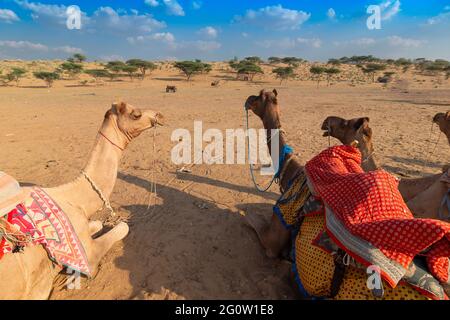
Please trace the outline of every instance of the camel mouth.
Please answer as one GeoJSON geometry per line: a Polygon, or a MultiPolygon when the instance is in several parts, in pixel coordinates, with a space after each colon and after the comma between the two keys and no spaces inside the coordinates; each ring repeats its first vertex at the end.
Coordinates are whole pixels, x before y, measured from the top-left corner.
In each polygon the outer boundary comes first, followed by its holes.
{"type": "Polygon", "coordinates": [[[323,132],[323,137],[326,137],[331,136],[331,128],[327,120],[325,120],[322,125],[321,129],[323,132]]]}
{"type": "Polygon", "coordinates": [[[445,116],[443,113],[440,113],[436,114],[433,118],[433,123],[438,124],[441,118],[445,116]]]}

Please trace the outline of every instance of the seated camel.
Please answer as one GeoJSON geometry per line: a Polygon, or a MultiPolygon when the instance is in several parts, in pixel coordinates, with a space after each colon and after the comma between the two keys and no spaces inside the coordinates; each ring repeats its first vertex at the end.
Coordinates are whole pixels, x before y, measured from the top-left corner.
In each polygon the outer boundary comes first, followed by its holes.
{"type": "MultiPolygon", "coordinates": [[[[61,227],[71,235],[69,246],[76,245],[77,252],[72,252],[82,259],[80,263],[82,273],[89,275],[94,275],[100,260],[116,242],[124,238],[130,232],[127,223],[121,222],[111,230],[96,238],[91,237],[102,230],[103,226],[101,222],[89,220],[104,204],[112,211],[108,200],[115,185],[119,163],[124,150],[132,139],[137,137],[144,131],[162,123],[162,114],[149,110],[144,111],[123,102],[113,104],[111,109],[106,112],[104,120],[99,130],[96,142],[87,164],[80,175],[70,183],[51,188],[28,187],[23,189],[24,201],[16,207],[16,214],[22,213],[21,217],[27,217],[23,214],[27,209],[34,224],[32,229],[42,236],[38,240],[47,241],[47,245],[28,245],[21,248],[24,252],[18,253],[13,249],[12,253],[6,253],[0,262],[0,299],[47,299],[51,292],[54,279],[62,268],[71,264],[62,256],[60,261],[51,256],[48,244],[53,240],[45,237],[51,228],[52,223],[47,223],[45,228],[39,229],[38,224],[45,220],[39,221],[38,216],[46,213],[58,214],[62,222],[61,227]]],[[[53,230],[52,236],[59,236],[60,230],[53,230]]],[[[9,225],[3,220],[3,225],[9,225]]]]}
{"type": "MultiPolygon", "coordinates": [[[[341,184],[336,189],[334,179],[363,179],[362,187],[366,188],[366,184],[373,189],[365,189],[362,197],[347,198],[352,204],[347,207],[346,200],[337,203],[340,209],[349,210],[363,207],[353,205],[359,200],[368,211],[354,211],[361,216],[349,222],[359,226],[361,217],[370,224],[362,223],[362,227],[372,227],[373,232],[368,234],[377,237],[375,218],[392,212],[382,210],[375,214],[362,214],[371,212],[370,199],[365,192],[377,190],[378,186],[395,186],[395,178],[386,172],[363,173],[362,167],[369,171],[377,168],[371,141],[372,131],[368,125],[369,120],[365,118],[347,120],[335,118],[324,125],[325,135],[333,136],[343,131],[343,143],[350,146],[340,146],[327,149],[304,166],[288,146],[285,131],[281,129],[279,98],[276,89],[271,92],[262,90],[259,95],[249,96],[245,103],[245,107],[259,117],[267,131],[278,129],[278,135],[268,135],[267,143],[270,151],[274,138],[279,140],[280,165],[277,174],[282,194],[275,207],[269,223],[261,216],[256,213],[248,212],[245,217],[246,222],[256,233],[268,257],[274,258],[291,249],[293,262],[293,277],[305,295],[338,299],[425,299],[430,296],[423,294],[421,290],[412,290],[414,280],[418,278],[424,281],[418,285],[435,289],[432,294],[439,299],[445,299],[445,279],[436,280],[425,270],[410,262],[408,270],[399,268],[396,276],[403,275],[402,279],[407,279],[409,283],[403,283],[388,277],[383,279],[384,290],[368,289],[366,267],[377,263],[367,263],[376,256],[385,257],[376,253],[378,248],[369,249],[371,242],[363,237],[352,243],[365,243],[367,251],[361,250],[357,260],[352,259],[355,251],[344,245],[344,241],[336,242],[334,236],[347,234],[347,243],[354,235],[346,231],[349,225],[332,230],[328,227],[339,225],[336,213],[329,206],[330,202],[340,198],[340,188],[353,188],[353,192],[360,192],[356,187],[361,184],[341,184]],[[325,203],[323,192],[315,187],[324,187],[317,180],[327,167],[336,172],[324,177],[329,181],[325,188],[329,187],[332,192],[325,203]],[[356,174],[344,175],[335,170],[334,163],[338,165],[337,169],[353,169],[356,174]],[[342,166],[339,161],[346,158],[348,165],[342,166]],[[355,152],[355,145],[360,149],[359,153],[355,152]],[[426,278],[417,277],[418,273],[426,278]],[[376,183],[366,183],[368,181],[376,181],[376,183]]],[[[417,224],[396,188],[383,188],[391,191],[396,203],[394,213],[407,219],[402,222],[417,224]]],[[[450,227],[442,222],[430,219],[426,221],[417,219],[420,224],[439,224],[448,231],[450,227]]],[[[380,246],[384,248],[383,243],[391,239],[386,237],[379,237],[380,246]]],[[[395,223],[395,218],[381,222],[395,223]]],[[[386,262],[396,270],[398,265],[386,262]]],[[[420,256],[417,250],[410,257],[420,256]]],[[[387,277],[383,268],[382,276],[387,277]]],[[[396,244],[403,246],[401,241],[396,244]]]]}
{"type": "MultiPolygon", "coordinates": [[[[408,206],[415,216],[421,218],[429,218],[449,220],[449,208],[442,205],[444,200],[448,195],[449,186],[448,169],[444,168],[443,173],[428,176],[416,179],[401,179],[399,182],[399,190],[408,206]]],[[[361,118],[348,120],[337,117],[327,117],[323,123],[324,136],[330,136],[335,138],[345,145],[351,145],[356,141],[363,157],[362,166],[363,170],[367,172],[377,170],[379,167],[377,163],[373,143],[373,139],[372,130],[369,126],[369,118],[361,118]]],[[[445,114],[437,114],[433,121],[439,124],[441,129],[445,134],[450,128],[450,116],[447,121],[445,114]]]]}

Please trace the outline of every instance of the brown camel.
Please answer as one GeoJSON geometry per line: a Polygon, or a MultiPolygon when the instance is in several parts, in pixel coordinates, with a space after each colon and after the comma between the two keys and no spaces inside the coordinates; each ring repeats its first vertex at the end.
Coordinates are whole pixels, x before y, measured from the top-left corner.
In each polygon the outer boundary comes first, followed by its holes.
{"type": "MultiPolygon", "coordinates": [[[[279,257],[284,250],[290,246],[292,237],[292,229],[286,228],[276,214],[273,214],[269,223],[261,216],[256,213],[250,212],[246,214],[245,219],[249,226],[254,229],[268,257],[274,258],[279,257]]],[[[277,91],[269,92],[262,90],[258,96],[250,96],[246,101],[245,108],[252,111],[262,120],[264,127],[268,132],[267,136],[270,137],[267,142],[270,150],[271,144],[274,139],[279,138],[280,155],[287,143],[285,133],[281,128],[280,115],[280,109],[278,104],[277,91]],[[269,134],[271,129],[279,129],[278,136],[272,136],[269,134]]],[[[372,132],[369,127],[367,118],[360,118],[346,121],[342,119],[336,122],[345,124],[353,129],[347,131],[345,142],[358,146],[363,157],[363,162],[366,162],[376,168],[376,164],[375,160],[368,161],[373,157],[373,147],[371,144],[372,132]]],[[[292,154],[288,154],[285,159],[280,165],[280,187],[281,191],[286,190],[289,181],[304,169],[298,158],[292,154]]],[[[359,280],[365,290],[365,273],[360,270],[361,277],[359,280]]],[[[334,132],[330,125],[325,125],[326,135],[334,132]]],[[[307,233],[314,229],[311,224],[309,226],[311,230],[306,229],[307,233]]],[[[390,294],[389,297],[394,297],[394,294],[390,294]]],[[[295,234],[297,237],[303,234],[295,234]]],[[[320,263],[324,261],[314,261],[320,263]]],[[[417,293],[414,298],[418,298],[417,293]]],[[[309,234],[309,236],[317,236],[309,234]]],[[[318,267],[313,265],[313,268],[318,267]]]]}
{"type": "MultiPolygon", "coordinates": [[[[415,216],[421,218],[425,218],[444,219],[439,215],[442,205],[442,200],[449,190],[448,182],[447,168],[444,168],[444,174],[441,173],[417,179],[401,179],[399,182],[399,190],[408,206],[415,216]]],[[[339,140],[342,144],[351,145],[356,139],[363,158],[362,167],[365,172],[376,170],[379,168],[375,159],[372,135],[372,131],[369,125],[369,117],[347,120],[337,117],[328,117],[324,122],[321,129],[324,130],[324,136],[330,136],[339,140]]],[[[446,134],[446,129],[450,128],[449,121],[445,120],[446,116],[443,114],[437,114],[434,118],[434,122],[438,121],[441,129],[446,134]]],[[[442,207],[444,216],[449,209],[442,207]]]]}
{"type": "MultiPolygon", "coordinates": [[[[332,136],[339,135],[346,144],[355,144],[362,153],[363,161],[362,165],[366,167],[367,170],[371,169],[375,170],[377,166],[373,157],[372,130],[368,125],[369,119],[365,118],[346,120],[335,117],[328,118],[330,123],[324,123],[323,129],[326,131],[323,136],[332,136]]],[[[255,230],[262,244],[266,251],[267,256],[272,257],[277,257],[286,246],[291,238],[290,231],[286,230],[276,215],[272,215],[269,226],[266,222],[260,215],[254,214],[248,214],[245,219],[251,227],[255,230]]],[[[264,127],[267,131],[267,137],[271,136],[270,130],[275,129],[279,129],[279,141],[280,155],[283,148],[287,143],[284,130],[281,130],[280,113],[276,89],[271,92],[262,90],[259,96],[250,96],[245,103],[245,107],[253,112],[262,120],[264,127]]],[[[286,190],[289,181],[295,177],[304,168],[299,159],[293,154],[288,154],[283,164],[280,164],[280,170],[281,174],[279,178],[281,191],[286,190]]],[[[269,152],[271,144],[272,137],[268,142],[269,152]]]]}
{"type": "MultiPolygon", "coordinates": [[[[86,166],[83,171],[93,181],[93,185],[85,175],[81,174],[72,182],[56,187],[43,189],[60,207],[66,214],[85,250],[89,265],[93,274],[95,274],[99,261],[116,242],[124,238],[128,234],[129,230],[127,223],[121,222],[111,230],[94,239],[91,237],[103,228],[101,221],[91,221],[90,219],[104,204],[98,193],[102,193],[107,200],[111,195],[116,179],[119,162],[123,151],[132,139],[138,136],[145,130],[162,123],[162,114],[152,111],[142,111],[123,102],[114,105],[106,114],[95,145],[86,166]],[[94,184],[101,192],[97,193],[93,186],[94,184]]],[[[0,299],[47,299],[51,292],[55,276],[60,272],[61,268],[50,261],[47,252],[43,246],[39,245],[25,248],[23,253],[6,254],[2,259],[0,266],[1,281],[0,286],[0,299]]],[[[25,195],[30,193],[30,188],[24,188],[25,195]]]]}
{"type": "Polygon", "coordinates": [[[433,119],[433,123],[435,123],[438,125],[439,125],[440,130],[445,134],[448,140],[448,141],[450,145],[450,111],[449,111],[445,113],[439,113],[435,115],[433,119]]]}

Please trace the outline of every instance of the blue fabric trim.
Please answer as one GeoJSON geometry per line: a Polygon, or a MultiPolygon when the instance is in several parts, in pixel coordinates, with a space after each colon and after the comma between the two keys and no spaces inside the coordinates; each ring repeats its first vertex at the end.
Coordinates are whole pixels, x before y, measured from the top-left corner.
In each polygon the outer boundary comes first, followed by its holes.
{"type": "Polygon", "coordinates": [[[281,153],[279,156],[279,167],[277,173],[275,174],[275,178],[279,178],[280,174],[281,174],[281,170],[286,157],[288,154],[292,154],[294,150],[293,149],[292,147],[286,144],[284,144],[281,153]]]}
{"type": "Polygon", "coordinates": [[[273,211],[274,213],[278,218],[284,227],[289,230],[292,231],[295,226],[294,225],[290,225],[285,221],[283,216],[278,206],[276,205],[274,206],[273,207],[273,211]]]}

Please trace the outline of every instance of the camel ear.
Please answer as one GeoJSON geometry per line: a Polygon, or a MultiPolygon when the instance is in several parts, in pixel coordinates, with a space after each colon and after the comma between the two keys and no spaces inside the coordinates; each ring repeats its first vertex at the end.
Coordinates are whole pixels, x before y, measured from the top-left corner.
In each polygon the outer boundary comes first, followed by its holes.
{"type": "Polygon", "coordinates": [[[127,108],[127,104],[125,102],[122,102],[118,103],[113,103],[113,109],[115,109],[118,114],[124,114],[126,112],[127,108]]]}
{"type": "Polygon", "coordinates": [[[273,92],[276,98],[278,95],[278,93],[276,89],[273,89],[273,92]]]}
{"type": "Polygon", "coordinates": [[[450,111],[448,111],[445,115],[445,120],[448,121],[450,120],[450,111]]]}
{"type": "Polygon", "coordinates": [[[357,131],[367,128],[369,125],[369,120],[371,120],[367,117],[362,117],[364,118],[360,118],[355,122],[354,127],[354,129],[357,131]]]}

